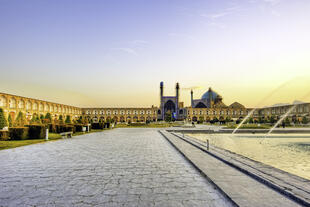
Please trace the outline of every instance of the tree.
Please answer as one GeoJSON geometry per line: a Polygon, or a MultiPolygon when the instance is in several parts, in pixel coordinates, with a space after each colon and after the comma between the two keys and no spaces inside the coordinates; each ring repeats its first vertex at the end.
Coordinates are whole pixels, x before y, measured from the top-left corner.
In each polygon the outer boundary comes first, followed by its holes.
{"type": "Polygon", "coordinates": [[[42,113],[40,116],[40,120],[43,120],[44,119],[44,115],[42,113]]]}
{"type": "Polygon", "coordinates": [[[5,114],[2,108],[0,108],[0,130],[7,126],[8,126],[7,120],[6,119],[5,114]]]}
{"type": "Polygon", "coordinates": [[[17,116],[14,123],[14,126],[21,127],[23,127],[25,125],[26,121],[24,114],[20,111],[17,116]]]}
{"type": "Polygon", "coordinates": [[[13,125],[13,121],[11,115],[9,113],[8,119],[8,123],[9,127],[12,127],[13,125]]]}
{"type": "Polygon", "coordinates": [[[302,123],[304,124],[308,124],[309,123],[309,119],[308,121],[307,117],[304,116],[302,119],[302,123]]]}
{"type": "Polygon", "coordinates": [[[33,124],[41,124],[41,122],[38,115],[37,114],[33,114],[32,117],[31,121],[29,121],[33,124]]]}
{"type": "Polygon", "coordinates": [[[199,117],[199,122],[202,123],[204,122],[204,117],[202,116],[199,117]]]}
{"type": "Polygon", "coordinates": [[[58,120],[60,124],[63,124],[63,116],[61,115],[59,115],[58,120]]]}
{"type": "Polygon", "coordinates": [[[45,117],[46,121],[47,119],[50,124],[52,119],[52,118],[50,113],[46,113],[45,117]]]}
{"type": "Polygon", "coordinates": [[[167,112],[165,115],[165,121],[167,122],[171,122],[172,120],[172,116],[170,112],[167,112]]]}
{"type": "Polygon", "coordinates": [[[287,117],[284,122],[285,124],[285,125],[289,126],[290,125],[290,121],[288,117],[287,117]]]}
{"type": "Polygon", "coordinates": [[[70,115],[67,115],[66,118],[65,123],[67,124],[71,124],[71,120],[70,115]]]}
{"type": "Polygon", "coordinates": [[[274,122],[275,124],[276,120],[274,116],[271,116],[269,120],[269,122],[273,124],[274,122]]]}
{"type": "Polygon", "coordinates": [[[251,117],[250,117],[248,122],[251,124],[255,123],[254,122],[253,118],[251,117]]]}
{"type": "Polygon", "coordinates": [[[217,123],[219,121],[217,117],[214,117],[212,120],[213,123],[217,123]]]}
{"type": "Polygon", "coordinates": [[[227,122],[231,122],[231,117],[227,116],[225,120],[227,122]]]}

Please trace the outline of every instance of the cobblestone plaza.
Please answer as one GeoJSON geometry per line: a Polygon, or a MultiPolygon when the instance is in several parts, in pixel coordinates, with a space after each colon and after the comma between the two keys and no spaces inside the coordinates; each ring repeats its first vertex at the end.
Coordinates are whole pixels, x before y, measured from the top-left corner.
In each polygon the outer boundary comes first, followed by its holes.
{"type": "Polygon", "coordinates": [[[104,132],[89,134],[73,138],[0,151],[1,160],[0,177],[0,206],[175,206],[233,206],[230,202],[218,191],[171,146],[155,129],[116,129],[104,132]]]}

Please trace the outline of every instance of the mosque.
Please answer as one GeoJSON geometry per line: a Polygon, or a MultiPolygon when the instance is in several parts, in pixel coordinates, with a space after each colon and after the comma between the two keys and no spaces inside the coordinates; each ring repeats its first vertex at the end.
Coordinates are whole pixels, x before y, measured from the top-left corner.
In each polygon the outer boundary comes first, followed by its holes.
{"type": "Polygon", "coordinates": [[[193,99],[193,92],[191,89],[191,106],[185,108],[183,102],[179,102],[180,88],[179,83],[176,83],[176,92],[175,96],[164,96],[164,84],[162,81],[160,84],[160,106],[158,112],[158,119],[164,120],[167,113],[171,113],[173,118],[177,120],[199,121],[208,121],[216,119],[219,120],[234,119],[238,119],[243,118],[252,110],[249,108],[245,108],[241,103],[235,102],[228,106],[223,103],[223,98],[217,93],[210,88],[204,93],[200,99],[193,99]]]}
{"type": "MultiPolygon", "coordinates": [[[[190,91],[191,106],[184,106],[184,104],[180,99],[180,84],[176,82],[175,91],[175,95],[168,96],[164,95],[164,83],[160,81],[159,90],[160,94],[159,99],[159,107],[155,106],[139,108],[122,107],[124,108],[109,107],[83,108],[36,99],[3,93],[0,92],[0,108],[3,108],[6,115],[10,115],[13,121],[19,111],[23,112],[29,120],[35,115],[41,116],[50,113],[53,119],[57,119],[61,114],[64,118],[68,114],[73,120],[82,117],[87,119],[92,122],[106,121],[111,120],[118,122],[154,122],[164,120],[169,116],[174,120],[199,121],[212,121],[236,120],[244,118],[253,108],[247,108],[240,103],[236,102],[229,105],[225,104],[222,96],[211,88],[210,88],[202,95],[200,99],[194,99],[194,92],[190,91]]],[[[293,104],[266,107],[255,110],[253,116],[254,118],[275,116],[277,119],[287,112],[293,104]]],[[[294,119],[300,119],[305,116],[309,118],[310,107],[310,103],[298,103],[290,116],[294,119]]]]}

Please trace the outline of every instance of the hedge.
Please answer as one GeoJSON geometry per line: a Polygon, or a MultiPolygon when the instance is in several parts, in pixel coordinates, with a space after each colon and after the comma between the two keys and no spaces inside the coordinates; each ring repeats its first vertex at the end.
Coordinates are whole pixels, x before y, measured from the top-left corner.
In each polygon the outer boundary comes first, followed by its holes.
{"type": "Polygon", "coordinates": [[[75,129],[75,132],[82,132],[83,130],[83,124],[76,124],[74,125],[75,129]]]}
{"type": "Polygon", "coordinates": [[[92,123],[91,126],[92,129],[104,129],[104,125],[105,127],[104,123],[92,123]]]}
{"type": "Polygon", "coordinates": [[[11,140],[22,140],[27,139],[28,135],[28,132],[29,128],[27,127],[10,127],[9,130],[9,136],[11,140]]]}
{"type": "Polygon", "coordinates": [[[71,132],[75,133],[76,131],[76,127],[74,125],[70,125],[56,124],[50,124],[48,125],[49,131],[50,132],[55,133],[70,132],[71,132]]]}
{"type": "Polygon", "coordinates": [[[142,122],[137,122],[129,124],[131,126],[145,126],[146,124],[142,122]]]}
{"type": "Polygon", "coordinates": [[[9,138],[9,131],[5,130],[0,130],[0,140],[8,140],[9,138]]]}
{"type": "Polygon", "coordinates": [[[46,134],[46,126],[44,125],[27,125],[25,126],[29,128],[28,133],[28,138],[31,139],[44,139],[46,134]]]}

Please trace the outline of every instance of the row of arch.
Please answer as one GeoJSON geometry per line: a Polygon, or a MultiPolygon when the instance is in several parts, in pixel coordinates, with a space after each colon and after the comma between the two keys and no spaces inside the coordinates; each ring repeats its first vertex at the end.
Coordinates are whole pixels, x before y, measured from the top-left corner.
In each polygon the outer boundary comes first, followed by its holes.
{"type": "Polygon", "coordinates": [[[119,122],[136,122],[157,121],[156,117],[146,116],[105,116],[107,117],[101,116],[96,116],[90,117],[92,116],[86,116],[87,119],[92,122],[104,122],[114,120],[112,121],[119,122]]]}
{"type": "Polygon", "coordinates": [[[237,116],[242,115],[246,115],[250,112],[248,110],[244,110],[240,109],[242,110],[196,110],[188,111],[188,115],[228,115],[237,116]]]}
{"type": "Polygon", "coordinates": [[[46,112],[55,113],[76,114],[78,115],[82,113],[81,109],[75,107],[58,104],[46,102],[44,102],[36,100],[11,96],[0,95],[0,107],[5,109],[12,110],[14,109],[26,111],[46,112]]]}
{"type": "MultiPolygon", "coordinates": [[[[190,121],[194,121],[195,122],[200,120],[201,118],[204,121],[210,121],[216,118],[217,120],[222,121],[220,120],[224,120],[227,118],[223,116],[192,116],[194,117],[190,117],[186,118],[190,121]]],[[[241,116],[239,117],[233,117],[239,119],[240,119],[240,120],[244,118],[245,117],[241,116]]]]}
{"type": "Polygon", "coordinates": [[[151,115],[156,114],[156,110],[152,109],[108,109],[94,110],[86,109],[83,114],[88,115],[151,115]]]}

